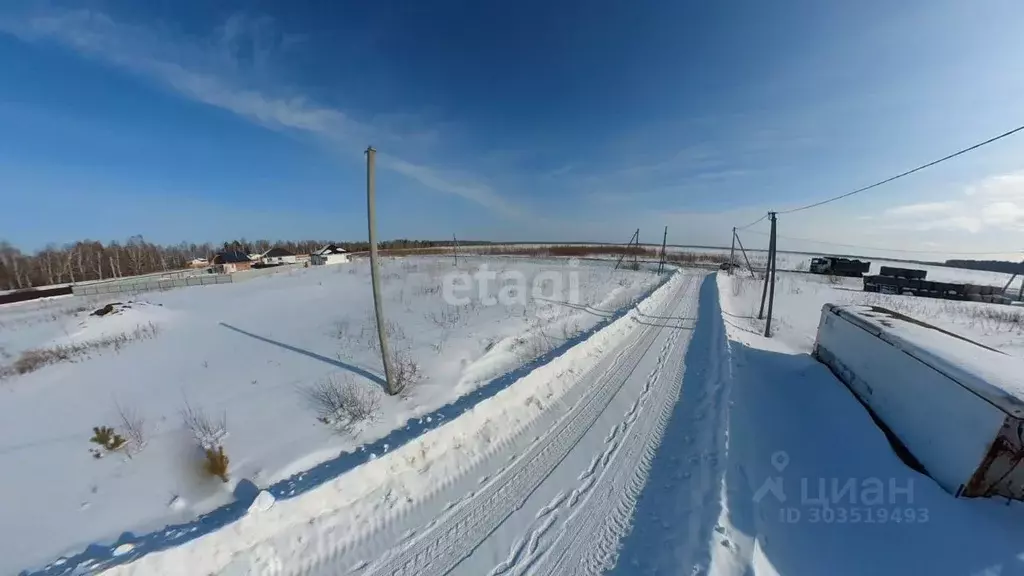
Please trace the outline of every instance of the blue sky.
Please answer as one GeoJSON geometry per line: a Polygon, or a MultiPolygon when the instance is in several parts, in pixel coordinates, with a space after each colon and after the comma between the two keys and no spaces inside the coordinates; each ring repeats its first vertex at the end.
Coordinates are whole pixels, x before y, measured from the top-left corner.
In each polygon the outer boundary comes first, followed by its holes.
{"type": "MultiPolygon", "coordinates": [[[[541,2],[326,2],[303,8],[286,3],[181,1],[5,2],[0,9],[0,154],[0,236],[28,250],[85,237],[107,240],[141,234],[155,242],[218,241],[232,237],[365,239],[364,148],[371,143],[378,149],[378,219],[383,237],[470,238],[501,240],[624,240],[639,226],[646,241],[657,241],[665,224],[673,243],[728,244],[731,226],[749,222],[769,209],[783,209],[856,188],[1024,123],[1024,40],[1019,32],[1024,10],[1019,0],[866,2],[666,2],[662,0],[541,2]]],[[[907,250],[1019,252],[1024,249],[1024,135],[855,198],[780,219],[780,235],[907,250]]],[[[750,233],[751,245],[763,244],[763,224],[750,233]]],[[[785,240],[781,248],[815,248],[814,244],[785,240]]]]}

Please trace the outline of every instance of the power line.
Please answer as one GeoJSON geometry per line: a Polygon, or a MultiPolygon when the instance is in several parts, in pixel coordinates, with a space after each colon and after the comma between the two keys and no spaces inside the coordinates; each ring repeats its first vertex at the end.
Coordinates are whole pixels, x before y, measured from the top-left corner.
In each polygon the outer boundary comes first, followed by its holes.
{"type": "Polygon", "coordinates": [[[749,228],[766,219],[769,215],[769,213],[766,213],[758,219],[744,226],[734,228],[738,231],[743,230],[749,228]]]}
{"type": "MultiPolygon", "coordinates": [[[[789,240],[807,242],[834,246],[887,252],[904,253],[932,254],[947,255],[1002,255],[1015,252],[1015,250],[992,251],[986,252],[963,252],[939,250],[917,250],[885,248],[831,242],[812,239],[777,235],[777,238],[781,238],[789,240]]],[[[748,231],[748,233],[762,235],[770,235],[766,232],[756,231],[748,231]]]]}
{"type": "Polygon", "coordinates": [[[896,180],[951,159],[989,144],[1024,130],[1024,125],[1018,127],[994,137],[966,148],[960,150],[954,153],[875,183],[858,189],[853,191],[800,207],[778,212],[780,214],[786,214],[800,211],[820,206],[829,203],[866,191],[896,180]]]}

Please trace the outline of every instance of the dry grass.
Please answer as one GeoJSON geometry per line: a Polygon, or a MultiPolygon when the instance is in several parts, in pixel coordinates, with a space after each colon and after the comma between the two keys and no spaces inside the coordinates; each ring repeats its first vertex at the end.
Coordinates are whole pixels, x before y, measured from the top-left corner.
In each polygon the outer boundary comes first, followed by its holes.
{"type": "Polygon", "coordinates": [[[74,362],[89,356],[93,353],[112,348],[115,352],[119,352],[122,347],[132,342],[153,338],[159,333],[159,327],[151,322],[144,326],[138,326],[130,333],[125,332],[86,342],[54,346],[49,348],[32,349],[23,351],[12,364],[0,366],[0,379],[16,375],[22,375],[30,373],[49,365],[64,362],[74,362]]]}

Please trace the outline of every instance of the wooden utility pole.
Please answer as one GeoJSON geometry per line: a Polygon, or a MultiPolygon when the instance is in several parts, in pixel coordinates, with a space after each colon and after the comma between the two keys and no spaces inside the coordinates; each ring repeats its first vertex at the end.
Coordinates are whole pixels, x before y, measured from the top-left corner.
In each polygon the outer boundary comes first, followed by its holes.
{"type": "Polygon", "coordinates": [[[731,276],[732,270],[735,264],[734,253],[735,253],[736,237],[736,229],[734,226],[732,229],[732,235],[730,252],[729,261],[730,266],[728,271],[731,276]]]}
{"type": "MultiPolygon", "coordinates": [[[[764,281],[762,293],[762,297],[759,310],[758,319],[764,319],[765,306],[768,294],[768,286],[770,281],[771,263],[774,248],[775,236],[773,231],[770,236],[765,272],[764,277],[764,281]]],[[[769,216],[774,213],[769,212],[769,216]]]]}
{"type": "Polygon", "coordinates": [[[458,245],[456,236],[453,233],[453,252],[454,266],[457,267],[458,263],[458,245]]]}
{"type": "Polygon", "coordinates": [[[382,299],[380,295],[380,276],[378,262],[378,255],[375,216],[375,175],[374,171],[375,149],[371,146],[366,149],[367,165],[367,187],[368,227],[370,255],[371,279],[377,328],[387,390],[388,395],[394,395],[399,392],[393,379],[390,354],[385,329],[385,321],[382,308],[382,299]]]}
{"type": "Polygon", "coordinates": [[[777,252],[776,217],[776,212],[771,212],[770,262],[771,270],[771,280],[769,297],[768,302],[768,313],[765,330],[765,337],[771,337],[771,325],[774,299],[775,279],[776,281],[777,260],[776,256],[777,252]]]}
{"type": "Polygon", "coordinates": [[[658,274],[662,274],[664,269],[666,258],[667,227],[665,225],[663,236],[663,242],[661,250],[661,254],[659,263],[658,274]]]}
{"type": "Polygon", "coordinates": [[[639,229],[637,229],[631,237],[619,259],[618,259],[615,266],[616,271],[622,262],[625,257],[628,253],[630,246],[631,248],[635,239],[638,243],[638,239],[639,229]]]}

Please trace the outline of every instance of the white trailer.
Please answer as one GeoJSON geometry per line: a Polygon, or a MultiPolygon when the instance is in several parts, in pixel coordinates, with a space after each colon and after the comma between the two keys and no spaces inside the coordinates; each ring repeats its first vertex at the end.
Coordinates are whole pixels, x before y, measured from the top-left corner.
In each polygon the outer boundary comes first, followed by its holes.
{"type": "Polygon", "coordinates": [[[1000,495],[1024,500],[1024,361],[917,320],[879,307],[824,305],[813,354],[836,374],[868,409],[899,448],[905,448],[920,467],[948,492],[968,497],[1000,495]]]}

